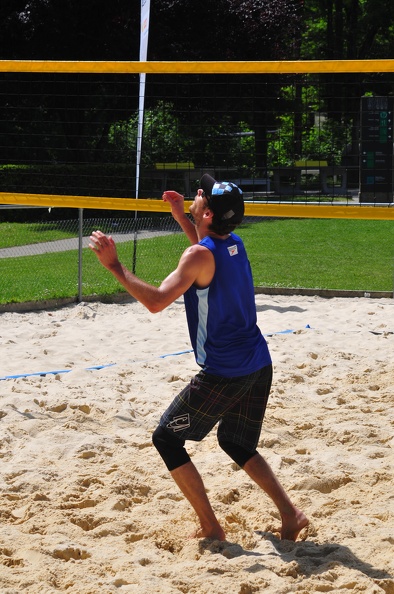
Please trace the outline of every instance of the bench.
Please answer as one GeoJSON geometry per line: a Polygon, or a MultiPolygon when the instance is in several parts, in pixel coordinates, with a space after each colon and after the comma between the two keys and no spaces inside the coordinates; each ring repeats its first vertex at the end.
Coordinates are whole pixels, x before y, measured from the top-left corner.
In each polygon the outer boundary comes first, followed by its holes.
{"type": "Polygon", "coordinates": [[[271,190],[271,181],[268,176],[261,178],[242,178],[234,179],[232,178],[228,180],[235,184],[241,188],[243,192],[253,192],[251,193],[260,192],[269,193],[271,190]]]}
{"type": "Polygon", "coordinates": [[[293,166],[283,167],[276,167],[272,169],[273,175],[273,185],[275,193],[281,195],[305,195],[312,192],[328,195],[347,195],[347,168],[334,165],[328,165],[327,161],[306,161],[296,161],[293,166]],[[338,178],[340,178],[340,184],[338,184],[338,178]],[[319,178],[315,180],[312,178],[319,178]]]}
{"type": "Polygon", "coordinates": [[[142,189],[141,191],[150,197],[156,198],[160,198],[165,190],[176,190],[186,195],[184,196],[190,196],[191,187],[191,183],[198,175],[192,162],[160,162],[155,164],[154,167],[145,168],[141,168],[140,176],[142,189]]]}
{"type": "Polygon", "coordinates": [[[155,164],[154,168],[144,169],[141,170],[141,179],[145,180],[144,186],[150,186],[149,194],[153,197],[160,197],[165,190],[172,189],[176,189],[184,194],[188,197],[194,196],[196,190],[195,183],[204,173],[208,173],[213,177],[221,181],[231,181],[240,187],[244,193],[264,193],[266,194],[271,192],[271,180],[269,176],[257,178],[249,178],[235,177],[239,172],[234,169],[224,169],[226,168],[208,166],[203,168],[195,167],[193,162],[160,162],[155,164]],[[183,188],[179,187],[182,183],[183,188]],[[153,183],[156,179],[157,183],[153,183]]]}
{"type": "Polygon", "coordinates": [[[213,177],[221,181],[231,181],[240,187],[245,192],[249,191],[270,193],[271,181],[269,177],[255,178],[238,178],[232,177],[240,174],[234,169],[224,169],[226,168],[208,166],[203,168],[197,167],[196,169],[193,162],[160,162],[155,164],[154,168],[144,169],[141,172],[141,176],[148,182],[151,187],[154,186],[154,180],[158,181],[156,188],[149,194],[156,195],[160,197],[165,190],[172,189],[176,189],[182,192],[183,190],[186,197],[194,196],[197,187],[191,187],[204,173],[208,173],[213,177]],[[184,187],[180,187],[181,182],[184,187]]]}

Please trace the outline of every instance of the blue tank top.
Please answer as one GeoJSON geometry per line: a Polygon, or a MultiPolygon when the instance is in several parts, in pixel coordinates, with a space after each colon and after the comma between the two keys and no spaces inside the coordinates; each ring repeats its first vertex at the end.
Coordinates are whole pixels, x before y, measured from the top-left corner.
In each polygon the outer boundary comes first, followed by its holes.
{"type": "Polygon", "coordinates": [[[257,324],[253,281],[249,261],[241,238],[232,233],[227,239],[218,239],[207,236],[198,243],[209,249],[215,257],[215,274],[209,286],[203,289],[199,289],[192,285],[184,294],[185,305],[190,337],[196,360],[205,372],[224,377],[238,377],[252,373],[271,363],[271,359],[267,344],[257,324]]]}

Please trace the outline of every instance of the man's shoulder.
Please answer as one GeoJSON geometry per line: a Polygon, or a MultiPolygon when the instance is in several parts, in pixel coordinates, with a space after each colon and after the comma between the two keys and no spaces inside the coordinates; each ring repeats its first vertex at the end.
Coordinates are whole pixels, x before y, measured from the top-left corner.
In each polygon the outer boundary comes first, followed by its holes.
{"type": "Polygon", "coordinates": [[[189,276],[194,276],[193,283],[195,286],[200,288],[208,286],[212,280],[215,270],[215,261],[212,251],[199,244],[193,244],[184,251],[179,266],[179,270],[189,276]]]}
{"type": "Polygon", "coordinates": [[[211,251],[208,246],[203,244],[201,243],[194,244],[186,248],[182,256],[183,258],[192,259],[205,259],[211,257],[211,251]]]}

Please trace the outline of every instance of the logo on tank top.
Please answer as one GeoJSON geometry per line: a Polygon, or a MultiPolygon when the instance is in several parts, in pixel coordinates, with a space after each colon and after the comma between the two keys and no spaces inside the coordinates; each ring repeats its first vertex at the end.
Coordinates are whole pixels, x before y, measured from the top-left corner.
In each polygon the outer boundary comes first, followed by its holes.
{"type": "Polygon", "coordinates": [[[237,245],[234,245],[227,248],[230,255],[231,256],[237,255],[238,254],[238,250],[237,245]]]}

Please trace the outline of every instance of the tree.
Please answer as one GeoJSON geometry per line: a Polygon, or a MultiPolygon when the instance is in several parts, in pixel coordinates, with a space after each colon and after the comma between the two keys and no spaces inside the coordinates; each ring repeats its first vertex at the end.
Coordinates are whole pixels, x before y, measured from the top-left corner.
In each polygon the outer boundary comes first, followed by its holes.
{"type": "Polygon", "coordinates": [[[299,33],[302,11],[302,0],[218,0],[214,2],[207,0],[163,0],[153,5],[151,24],[151,59],[170,60],[255,60],[293,59],[299,56],[299,33]]]}
{"type": "MultiPolygon", "coordinates": [[[[309,0],[305,10],[305,19],[301,50],[301,58],[306,59],[335,59],[339,60],[356,59],[371,59],[388,58],[394,55],[394,5],[392,0],[382,0],[378,3],[374,0],[309,0]]],[[[351,74],[343,75],[320,75],[315,82],[320,86],[323,109],[338,128],[342,126],[351,128],[352,134],[351,148],[347,149],[350,156],[350,164],[358,165],[359,123],[360,97],[367,93],[389,95],[394,92],[394,81],[392,76],[377,73],[372,76],[351,74]]]]}
{"type": "MultiPolygon", "coordinates": [[[[207,0],[164,0],[151,3],[150,60],[262,60],[296,58],[299,52],[302,3],[298,0],[219,0],[214,3],[207,0]]],[[[0,24],[5,32],[0,41],[0,57],[26,59],[107,60],[138,60],[140,4],[139,0],[114,0],[110,3],[103,0],[13,0],[8,0],[0,12],[0,24]]],[[[102,78],[96,83],[97,97],[93,104],[84,89],[94,82],[94,76],[62,77],[51,76],[53,93],[42,93],[40,109],[43,121],[53,122],[64,145],[56,151],[54,147],[47,158],[74,161],[78,159],[97,160],[105,144],[103,140],[114,120],[125,120],[137,107],[137,85],[129,85],[124,94],[120,84],[127,78],[111,76],[111,81],[102,78]],[[134,94],[128,101],[121,101],[133,90],[134,94]],[[60,98],[67,96],[67,111],[60,98]]],[[[203,93],[192,96],[185,84],[175,102],[175,107],[197,128],[203,117],[204,123],[217,127],[226,112],[234,115],[226,119],[227,125],[236,129],[240,122],[247,122],[255,132],[256,156],[261,169],[265,167],[266,153],[266,129],[273,124],[272,109],[261,109],[267,98],[267,87],[262,83],[262,76],[242,78],[222,75],[218,77],[197,77],[203,93]],[[216,97],[215,84],[227,85],[227,97],[216,97]],[[246,81],[241,98],[239,90],[246,81]],[[242,112],[234,116],[241,104],[242,112]],[[205,114],[209,111],[210,115],[208,122],[205,114]]],[[[177,78],[149,76],[147,90],[147,107],[153,109],[157,101],[167,97],[161,92],[177,78]]],[[[37,112],[32,109],[30,121],[37,121],[37,112]]]]}
{"type": "Polygon", "coordinates": [[[123,60],[138,59],[140,4],[138,0],[113,0],[109,2],[102,0],[69,0],[65,2],[61,0],[4,0],[0,9],[0,22],[2,29],[2,35],[0,39],[0,58],[5,59],[72,60],[123,60]]]}
{"type": "Polygon", "coordinates": [[[392,56],[394,52],[394,3],[390,0],[382,0],[378,2],[374,0],[310,0],[305,8],[305,26],[302,39],[301,55],[303,59],[360,59],[387,58],[392,56]]]}
{"type": "MultiPolygon", "coordinates": [[[[214,2],[206,0],[163,0],[152,7],[150,56],[151,60],[206,60],[210,61],[295,59],[299,58],[302,5],[301,0],[218,0],[214,2]]],[[[242,76],[211,75],[188,78],[195,92],[191,97],[186,85],[174,100],[181,113],[186,113],[191,129],[198,126],[198,120],[204,113],[204,123],[210,123],[214,130],[221,122],[224,114],[233,114],[227,122],[230,131],[240,131],[240,122],[247,122],[255,137],[256,167],[263,172],[267,165],[267,130],[276,125],[272,97],[277,95],[272,76],[252,75],[242,76]]],[[[159,93],[176,83],[176,77],[163,77],[159,93]]],[[[154,101],[155,90],[150,86],[150,95],[154,101]]],[[[200,165],[205,165],[202,149],[200,165]]]]}
{"type": "MultiPolygon", "coordinates": [[[[165,0],[152,4],[149,58],[153,60],[271,60],[297,57],[300,43],[299,28],[302,4],[297,0],[219,0],[215,3],[203,0],[165,0]]],[[[99,0],[70,1],[56,0],[8,0],[0,12],[0,18],[6,32],[0,42],[0,54],[2,58],[89,60],[138,59],[140,2],[136,1],[115,0],[110,3],[99,0]]],[[[120,86],[125,77],[95,80],[93,76],[64,77],[50,76],[48,85],[44,76],[38,114],[36,105],[30,109],[31,117],[26,119],[49,130],[41,136],[42,146],[36,148],[36,159],[78,162],[102,160],[106,136],[114,120],[125,121],[137,107],[137,84],[126,108],[123,100],[130,92],[132,85],[124,92],[120,86]],[[61,141],[60,145],[50,147],[46,140],[50,127],[58,129],[57,136],[61,141]],[[92,96],[83,90],[90,86],[96,96],[92,102],[92,96]],[[68,108],[64,108],[64,97],[68,108]]],[[[228,132],[240,130],[241,122],[246,122],[255,133],[256,158],[261,169],[265,167],[267,146],[266,131],[274,122],[272,109],[261,109],[267,98],[267,86],[262,83],[262,76],[244,78],[221,75],[197,78],[203,93],[192,96],[184,84],[174,104],[193,130],[201,127],[201,119],[223,138],[224,115],[228,132]],[[226,97],[217,97],[216,85],[227,88],[226,97]]],[[[163,97],[162,88],[168,88],[177,77],[156,77],[150,76],[147,88],[147,106],[152,109],[163,97]]],[[[20,107],[26,115],[28,106],[23,97],[19,97],[20,107]]],[[[33,78],[27,75],[21,78],[28,84],[33,78]]],[[[199,153],[204,164],[204,148],[199,153]]],[[[192,78],[182,77],[187,83],[192,78]]],[[[202,139],[194,138],[197,145],[202,139]]]]}
{"type": "MultiPolygon", "coordinates": [[[[21,74],[17,76],[4,75],[5,89],[0,110],[3,122],[1,160],[26,160],[26,155],[38,162],[95,162],[108,159],[106,139],[111,122],[128,114],[138,103],[138,76],[134,76],[134,85],[128,77],[117,75],[106,76],[84,75],[41,75],[21,74]],[[34,138],[33,148],[26,145],[26,138],[34,138]],[[9,149],[10,145],[19,158],[15,159],[9,149]]],[[[0,57],[4,59],[93,60],[137,59],[139,44],[139,1],[114,0],[110,3],[103,0],[86,0],[82,2],[74,0],[9,0],[0,8],[0,24],[2,31],[0,42],[0,57]]]]}

